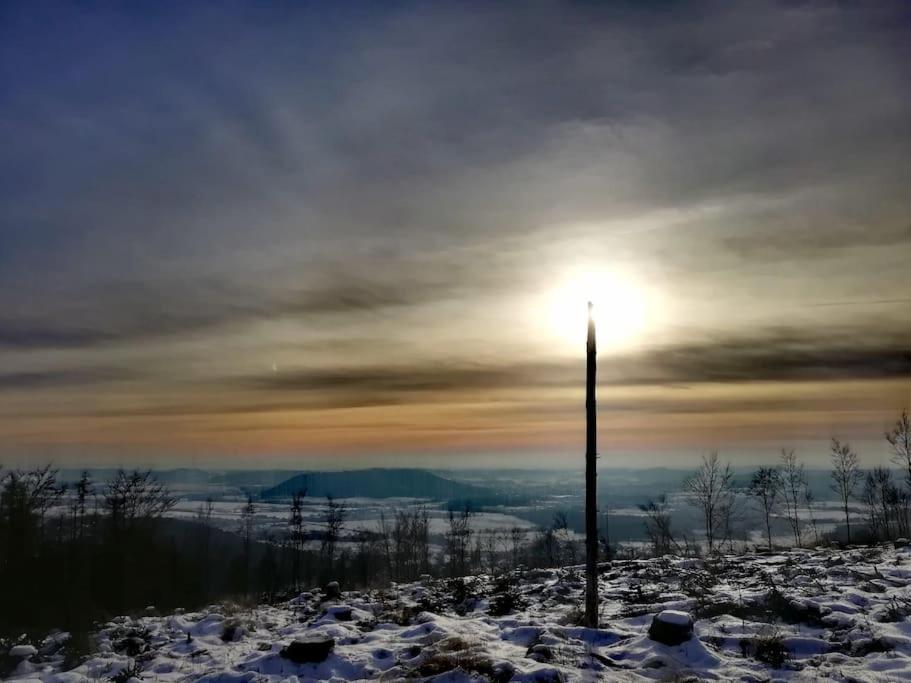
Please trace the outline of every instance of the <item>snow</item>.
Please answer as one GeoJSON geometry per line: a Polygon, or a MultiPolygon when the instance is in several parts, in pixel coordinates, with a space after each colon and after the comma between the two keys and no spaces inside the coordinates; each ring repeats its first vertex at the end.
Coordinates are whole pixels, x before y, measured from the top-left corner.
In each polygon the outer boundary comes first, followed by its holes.
{"type": "Polygon", "coordinates": [[[37,648],[31,645],[23,644],[12,647],[9,651],[9,656],[16,658],[26,658],[37,654],[37,648]]]}
{"type": "Polygon", "coordinates": [[[464,600],[456,604],[451,581],[428,579],[381,590],[344,591],[338,600],[323,601],[319,591],[301,593],[294,601],[249,609],[228,605],[166,616],[119,617],[98,630],[95,651],[64,673],[64,641],[58,633],[41,643],[16,645],[9,653],[28,653],[11,678],[49,683],[85,683],[139,670],[138,680],[161,683],[192,681],[223,683],[427,679],[436,681],[511,680],[515,681],[794,680],[874,681],[911,680],[911,559],[905,550],[881,545],[871,548],[806,550],[701,560],[668,557],[607,563],[598,580],[602,600],[600,629],[580,626],[584,581],[580,567],[516,572],[510,585],[483,575],[464,579],[464,600]],[[296,665],[279,654],[292,641],[315,636],[333,638],[336,645],[324,662],[296,665]],[[676,647],[651,641],[646,633],[654,616],[679,625],[688,623],[690,613],[695,620],[694,638],[676,647]],[[127,656],[125,642],[142,642],[139,654],[127,656]],[[515,609],[494,609],[507,593],[515,609]],[[229,625],[235,636],[225,641],[222,636],[229,625]]]}
{"type": "Polygon", "coordinates": [[[659,621],[680,626],[685,626],[689,625],[691,618],[687,612],[671,609],[667,609],[660,612],[656,617],[659,621]]]}

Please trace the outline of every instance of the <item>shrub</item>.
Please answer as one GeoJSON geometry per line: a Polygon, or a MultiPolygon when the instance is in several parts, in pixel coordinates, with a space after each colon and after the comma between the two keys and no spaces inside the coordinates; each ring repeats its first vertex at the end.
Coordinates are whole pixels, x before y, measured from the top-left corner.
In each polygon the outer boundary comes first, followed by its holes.
{"type": "Polygon", "coordinates": [[[752,641],[741,641],[741,651],[745,654],[751,654],[756,659],[777,669],[782,667],[790,658],[790,653],[784,644],[782,634],[776,629],[759,636],[752,641]]]}
{"type": "Polygon", "coordinates": [[[140,678],[142,673],[142,667],[135,661],[123,668],[114,675],[109,678],[112,683],[125,683],[132,678],[140,678]]]}

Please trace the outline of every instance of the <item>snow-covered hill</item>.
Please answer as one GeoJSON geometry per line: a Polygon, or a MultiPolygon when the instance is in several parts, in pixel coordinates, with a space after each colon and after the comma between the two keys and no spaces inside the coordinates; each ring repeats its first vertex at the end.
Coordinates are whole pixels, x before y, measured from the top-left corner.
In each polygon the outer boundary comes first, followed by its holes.
{"type": "Polygon", "coordinates": [[[287,604],[244,610],[221,608],[195,613],[117,619],[98,633],[97,651],[70,671],[62,674],[64,639],[59,634],[33,650],[19,646],[21,660],[13,678],[66,682],[138,679],[157,682],[195,680],[235,683],[242,681],[403,679],[432,677],[436,680],[768,680],[773,679],[862,681],[911,679],[911,546],[874,548],[798,550],[774,555],[734,556],[713,561],[674,558],[606,563],[601,574],[602,628],[592,629],[577,626],[584,582],[579,569],[531,570],[506,579],[429,580],[378,591],[343,592],[336,600],[314,590],[287,604]],[[681,646],[669,646],[650,640],[647,633],[653,615],[663,609],[686,610],[695,616],[695,637],[681,646]],[[323,662],[295,664],[282,649],[297,640],[310,640],[331,637],[335,646],[323,662]]]}

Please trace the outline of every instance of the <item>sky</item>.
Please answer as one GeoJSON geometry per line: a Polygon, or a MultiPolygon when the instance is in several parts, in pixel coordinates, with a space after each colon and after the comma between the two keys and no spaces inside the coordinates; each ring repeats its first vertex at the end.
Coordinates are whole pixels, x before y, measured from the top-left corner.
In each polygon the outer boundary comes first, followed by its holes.
{"type": "Polygon", "coordinates": [[[911,400],[911,9],[905,2],[311,3],[1,3],[0,18],[0,463],[276,466],[581,467],[584,448],[585,301],[595,304],[599,341],[599,445],[602,465],[689,466],[713,449],[740,465],[773,459],[786,446],[812,464],[824,464],[830,437],[852,440],[868,464],[889,461],[882,434],[911,400]]]}

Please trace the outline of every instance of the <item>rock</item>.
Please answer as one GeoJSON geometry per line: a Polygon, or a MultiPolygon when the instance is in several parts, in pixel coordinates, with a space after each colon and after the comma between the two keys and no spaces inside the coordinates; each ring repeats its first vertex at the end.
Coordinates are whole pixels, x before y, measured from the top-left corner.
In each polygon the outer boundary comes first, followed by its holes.
{"type": "Polygon", "coordinates": [[[907,546],[911,543],[907,538],[902,537],[897,539],[893,542],[895,549],[901,548],[907,546]]]}
{"type": "Polygon", "coordinates": [[[540,663],[552,662],[554,658],[554,651],[550,646],[543,644],[535,644],[530,647],[525,656],[540,663]]]}
{"type": "Polygon", "coordinates": [[[144,651],[147,647],[146,641],[137,636],[129,636],[116,642],[114,645],[116,651],[125,653],[128,657],[135,657],[144,651]]]}
{"type": "Polygon", "coordinates": [[[494,680],[503,681],[510,681],[515,675],[515,667],[510,661],[502,661],[494,664],[492,668],[494,676],[493,675],[494,680]]]}
{"type": "Polygon", "coordinates": [[[341,594],[340,585],[338,581],[332,581],[327,583],[324,589],[324,594],[326,599],[335,599],[339,598],[341,594]]]}
{"type": "Polygon", "coordinates": [[[324,661],[335,646],[335,640],[331,638],[321,637],[316,636],[293,641],[280,651],[280,656],[293,662],[298,664],[311,663],[319,663],[324,661]]]}
{"type": "Polygon", "coordinates": [[[345,605],[330,606],[324,610],[323,615],[333,618],[336,621],[343,621],[347,622],[352,620],[352,607],[345,605]]]}
{"type": "Polygon", "coordinates": [[[15,658],[28,658],[36,654],[37,650],[34,646],[26,644],[21,644],[11,647],[8,653],[9,656],[15,658]]]}
{"type": "Polygon", "coordinates": [[[665,610],[655,615],[648,633],[649,639],[668,645],[675,646],[692,639],[694,623],[692,616],[685,612],[674,610],[665,610]]]}

